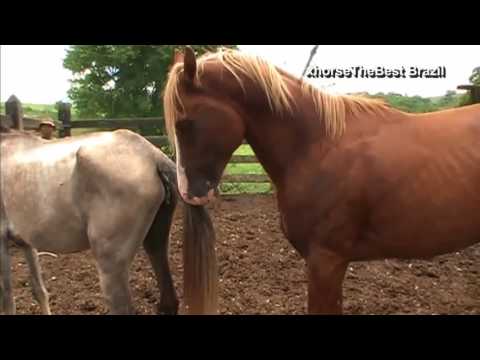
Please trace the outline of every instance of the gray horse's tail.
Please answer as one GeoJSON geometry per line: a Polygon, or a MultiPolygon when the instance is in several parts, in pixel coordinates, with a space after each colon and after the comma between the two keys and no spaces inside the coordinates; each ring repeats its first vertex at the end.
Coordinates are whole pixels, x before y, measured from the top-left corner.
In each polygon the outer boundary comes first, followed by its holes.
{"type": "MultiPolygon", "coordinates": [[[[218,314],[218,281],[215,242],[216,235],[209,215],[206,209],[202,206],[194,206],[183,202],[183,236],[184,286],[184,291],[185,307],[188,314],[218,314]]],[[[178,189],[175,165],[169,158],[167,162],[163,158],[159,171],[163,179],[164,183],[168,181],[170,189],[174,188],[171,195],[181,199],[178,189]]]]}

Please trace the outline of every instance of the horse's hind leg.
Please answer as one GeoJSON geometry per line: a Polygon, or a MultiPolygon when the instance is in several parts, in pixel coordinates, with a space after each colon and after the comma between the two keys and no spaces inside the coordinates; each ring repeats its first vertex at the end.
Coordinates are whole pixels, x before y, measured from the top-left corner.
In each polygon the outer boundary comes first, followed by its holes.
{"type": "Polygon", "coordinates": [[[144,247],[148,255],[155,274],[160,292],[160,302],[158,306],[158,313],[176,315],[178,312],[179,303],[174,286],[169,266],[168,257],[168,247],[170,231],[174,212],[176,205],[176,200],[171,193],[171,198],[164,202],[158,211],[150,229],[144,241],[144,247]]]}
{"type": "Polygon", "coordinates": [[[128,264],[119,262],[112,263],[111,261],[104,258],[99,258],[97,261],[97,266],[100,280],[100,284],[108,306],[112,315],[128,315],[134,313],[130,291],[128,282],[129,282],[128,264]]]}
{"type": "Polygon", "coordinates": [[[3,302],[3,311],[8,315],[14,315],[16,311],[11,279],[10,256],[8,252],[8,238],[6,234],[3,234],[3,236],[0,236],[0,271],[3,290],[2,298],[3,302]]]}
{"type": "MultiPolygon", "coordinates": [[[[3,281],[3,275],[1,262],[2,262],[0,258],[0,314],[3,314],[4,312],[4,298],[3,281]]],[[[0,256],[1,258],[1,254],[0,256]]]]}
{"type": "Polygon", "coordinates": [[[132,217],[124,217],[125,214],[115,214],[116,211],[124,211],[120,209],[115,209],[111,212],[104,212],[103,215],[108,214],[108,218],[100,215],[92,218],[96,219],[88,227],[88,236],[92,251],[95,258],[100,281],[101,288],[111,314],[133,314],[134,310],[129,285],[129,269],[136,252],[144,239],[151,223],[151,218],[132,221],[132,217]]]}
{"type": "Polygon", "coordinates": [[[3,314],[4,312],[4,298],[3,285],[2,274],[0,270],[0,314],[3,314]]]}
{"type": "MultiPolygon", "coordinates": [[[[1,197],[0,200],[0,243],[7,240],[7,232],[8,234],[7,225],[7,220],[5,214],[4,208],[2,205],[1,197]]],[[[0,314],[3,314],[5,312],[4,305],[4,297],[3,278],[2,263],[3,251],[1,243],[0,245],[0,314]]]]}
{"type": "Polygon", "coordinates": [[[128,237],[119,235],[113,236],[95,236],[89,235],[92,251],[95,258],[102,292],[110,312],[113,315],[132,314],[134,310],[133,308],[129,286],[129,268],[133,256],[130,256],[130,251],[126,254],[125,247],[130,242],[128,237]]]}
{"type": "Polygon", "coordinates": [[[23,247],[24,254],[30,271],[32,286],[32,293],[34,297],[39,304],[41,309],[42,314],[47,315],[51,315],[49,304],[49,295],[44,284],[41,273],[41,268],[39,262],[37,250],[27,245],[23,247]]]}
{"type": "MultiPolygon", "coordinates": [[[[2,261],[2,251],[4,251],[0,249],[0,314],[2,314],[5,312],[4,305],[5,298],[3,282],[5,280],[3,280],[2,261]]],[[[0,233],[0,242],[4,241],[1,238],[2,235],[0,233]]]]}

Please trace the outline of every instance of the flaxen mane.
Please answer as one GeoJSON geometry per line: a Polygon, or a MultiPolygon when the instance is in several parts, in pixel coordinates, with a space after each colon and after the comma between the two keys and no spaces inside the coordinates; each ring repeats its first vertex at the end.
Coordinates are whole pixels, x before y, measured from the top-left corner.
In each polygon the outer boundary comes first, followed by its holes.
{"type": "MultiPolygon", "coordinates": [[[[272,64],[258,57],[248,55],[239,51],[228,49],[212,53],[208,53],[200,57],[197,61],[197,77],[200,82],[204,67],[207,62],[214,61],[220,62],[237,80],[245,92],[241,75],[248,77],[258,84],[267,96],[270,108],[274,113],[292,112],[292,106],[295,102],[285,82],[285,77],[296,78],[278,69],[272,64]]],[[[300,83],[303,96],[312,100],[319,118],[323,120],[328,136],[334,138],[342,135],[346,128],[346,113],[356,114],[361,111],[368,111],[377,112],[387,107],[383,101],[367,98],[344,95],[332,95],[321,91],[305,81],[297,79],[300,83]]],[[[164,107],[167,133],[172,144],[175,130],[174,125],[176,120],[183,114],[184,108],[179,93],[178,86],[179,76],[183,71],[183,63],[177,63],[171,68],[164,94],[164,107]]]]}

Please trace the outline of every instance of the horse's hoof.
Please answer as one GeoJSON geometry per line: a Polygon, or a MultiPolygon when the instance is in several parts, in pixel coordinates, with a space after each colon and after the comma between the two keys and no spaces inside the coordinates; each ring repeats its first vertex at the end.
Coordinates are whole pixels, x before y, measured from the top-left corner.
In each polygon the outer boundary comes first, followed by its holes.
{"type": "Polygon", "coordinates": [[[178,315],[178,310],[179,306],[177,302],[176,304],[160,304],[157,308],[157,314],[160,315],[178,315]]]}

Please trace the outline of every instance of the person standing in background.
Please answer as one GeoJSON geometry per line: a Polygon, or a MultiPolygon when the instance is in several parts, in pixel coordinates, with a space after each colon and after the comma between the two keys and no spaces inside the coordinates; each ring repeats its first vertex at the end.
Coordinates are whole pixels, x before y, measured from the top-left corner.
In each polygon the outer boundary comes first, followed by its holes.
{"type": "Polygon", "coordinates": [[[54,137],[53,135],[56,128],[55,123],[49,118],[43,118],[39,126],[39,128],[40,136],[44,139],[50,140],[54,137]]]}

